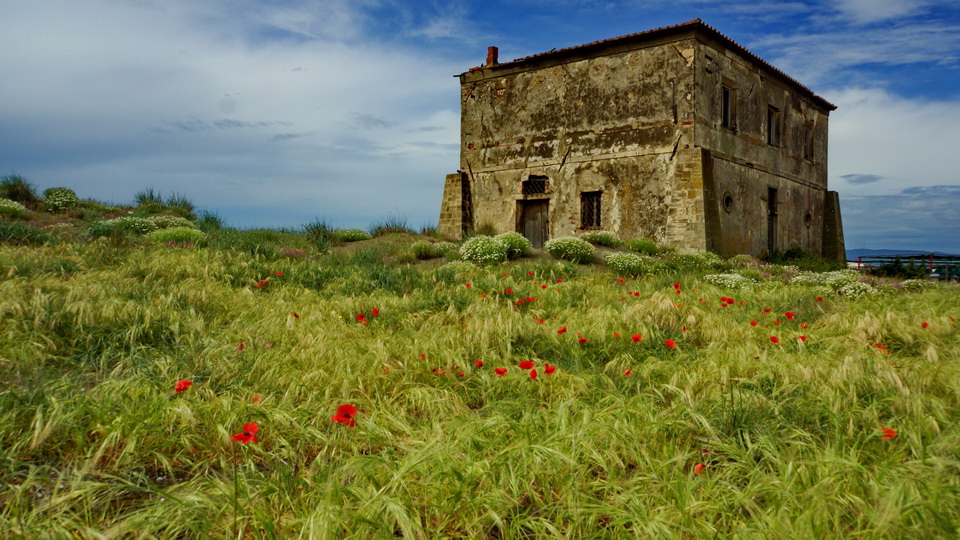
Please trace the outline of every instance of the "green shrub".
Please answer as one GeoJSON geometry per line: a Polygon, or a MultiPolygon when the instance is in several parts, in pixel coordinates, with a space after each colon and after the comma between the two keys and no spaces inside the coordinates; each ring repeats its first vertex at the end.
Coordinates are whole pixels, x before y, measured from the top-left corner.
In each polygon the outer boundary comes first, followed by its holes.
{"type": "Polygon", "coordinates": [[[163,200],[161,195],[151,187],[148,187],[134,194],[134,201],[137,206],[154,206],[156,207],[163,206],[163,200]]]}
{"type": "Polygon", "coordinates": [[[28,209],[23,205],[10,199],[0,199],[0,215],[6,215],[15,218],[25,218],[28,214],[28,209]]]}
{"type": "Polygon", "coordinates": [[[501,262],[507,258],[508,249],[506,244],[498,239],[488,236],[474,236],[463,243],[459,250],[460,256],[463,260],[481,264],[501,262]]]}
{"type": "Polygon", "coordinates": [[[664,250],[659,246],[653,240],[645,238],[635,238],[626,241],[624,245],[628,250],[642,254],[649,255],[658,255],[664,250]]]}
{"type": "Polygon", "coordinates": [[[574,237],[563,237],[546,241],[544,245],[544,250],[548,252],[553,258],[568,260],[574,262],[587,262],[594,256],[595,250],[594,246],[584,240],[574,237]]]}
{"type": "Polygon", "coordinates": [[[619,275],[630,276],[637,276],[650,273],[656,270],[659,264],[651,258],[633,253],[611,253],[603,257],[604,262],[619,275]]]}
{"type": "Polygon", "coordinates": [[[507,232],[495,236],[494,238],[504,243],[507,248],[507,258],[514,259],[531,255],[533,251],[532,246],[529,240],[521,234],[517,232],[507,232]]]}
{"type": "Polygon", "coordinates": [[[80,202],[75,192],[69,188],[61,187],[53,187],[46,189],[43,193],[45,210],[49,212],[57,212],[71,210],[78,207],[80,202]]]}
{"type": "Polygon", "coordinates": [[[0,198],[12,200],[21,204],[30,209],[39,209],[41,201],[37,195],[33,186],[24,178],[18,175],[7,175],[0,183],[0,198]]]}
{"type": "Polygon", "coordinates": [[[380,219],[371,226],[370,231],[371,236],[377,237],[393,233],[411,233],[413,232],[408,225],[408,221],[405,216],[397,215],[393,215],[380,219]]]}
{"type": "Polygon", "coordinates": [[[581,234],[580,238],[594,245],[609,247],[615,247],[620,246],[621,242],[617,235],[609,231],[594,231],[581,234]]]}
{"type": "Polygon", "coordinates": [[[433,243],[421,240],[413,243],[411,246],[412,254],[418,259],[423,260],[441,257],[439,250],[435,248],[433,243]]]}
{"type": "Polygon", "coordinates": [[[195,223],[198,229],[208,233],[214,231],[224,228],[225,222],[217,213],[208,211],[202,211],[195,223]]]}
{"type": "Polygon", "coordinates": [[[206,236],[204,233],[194,228],[182,227],[174,227],[157,230],[148,234],[147,237],[150,241],[156,244],[167,245],[201,245],[205,242],[206,236]]]}
{"type": "Polygon", "coordinates": [[[342,242],[353,242],[371,239],[371,235],[365,231],[357,228],[349,228],[347,229],[339,229],[334,232],[335,236],[342,242]]]}
{"type": "Polygon", "coordinates": [[[161,215],[144,218],[152,224],[157,230],[171,228],[187,228],[196,229],[197,227],[193,222],[185,218],[179,216],[161,215]]]}
{"type": "Polygon", "coordinates": [[[40,245],[48,242],[52,240],[51,236],[35,228],[20,223],[0,221],[0,243],[19,245],[40,245]]]}
{"type": "Polygon", "coordinates": [[[826,259],[805,251],[800,248],[792,248],[784,252],[776,254],[768,258],[768,262],[775,264],[796,266],[801,271],[825,272],[844,269],[846,265],[838,261],[830,260],[826,259]]]}

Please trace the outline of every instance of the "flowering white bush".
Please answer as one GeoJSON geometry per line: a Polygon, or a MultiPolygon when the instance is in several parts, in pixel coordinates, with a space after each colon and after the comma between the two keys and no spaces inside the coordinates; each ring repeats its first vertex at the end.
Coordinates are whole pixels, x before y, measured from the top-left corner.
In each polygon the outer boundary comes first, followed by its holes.
{"type": "Polygon", "coordinates": [[[44,206],[46,210],[51,212],[62,211],[76,208],[79,204],[79,200],[75,192],[69,188],[61,187],[53,187],[47,189],[43,192],[44,202],[44,206]]]}
{"type": "Polygon", "coordinates": [[[14,217],[23,217],[27,215],[27,210],[25,206],[15,201],[8,199],[0,199],[0,214],[8,215],[14,217]]]}
{"type": "Polygon", "coordinates": [[[671,255],[670,262],[678,266],[688,268],[700,270],[721,269],[725,264],[724,260],[714,253],[706,251],[685,251],[675,253],[671,255]]]}
{"type": "Polygon", "coordinates": [[[506,232],[508,233],[497,234],[494,238],[504,243],[507,248],[507,254],[508,258],[513,259],[525,256],[532,254],[532,246],[529,240],[521,234],[517,232],[506,232]]]}
{"type": "Polygon", "coordinates": [[[843,285],[837,292],[842,296],[850,298],[858,298],[867,295],[872,295],[877,293],[877,289],[866,283],[856,281],[843,285]]]}
{"type": "Polygon", "coordinates": [[[481,235],[472,237],[463,243],[459,250],[460,256],[464,260],[481,264],[501,262],[507,258],[508,249],[506,244],[498,239],[488,236],[481,235]]]}
{"type": "Polygon", "coordinates": [[[362,229],[352,228],[340,229],[335,232],[336,236],[343,242],[352,242],[370,239],[371,235],[362,229]]]}
{"type": "Polygon", "coordinates": [[[623,275],[635,276],[653,272],[658,265],[653,259],[633,253],[612,253],[607,255],[603,258],[604,262],[618,274],[623,275]]]}
{"type": "Polygon", "coordinates": [[[610,231],[594,231],[592,232],[588,232],[580,235],[580,238],[594,245],[598,245],[610,247],[617,247],[620,243],[619,237],[610,231]]]}
{"type": "Polygon", "coordinates": [[[122,216],[117,218],[96,222],[90,225],[89,234],[95,237],[120,235],[125,233],[142,234],[147,234],[157,229],[157,226],[150,220],[146,218],[131,216],[122,216]]]}
{"type": "Polygon", "coordinates": [[[709,283],[726,289],[739,290],[746,289],[753,285],[753,281],[746,277],[738,274],[711,274],[703,276],[703,279],[709,283]]]}
{"type": "Polygon", "coordinates": [[[858,282],[859,274],[854,270],[849,269],[829,272],[805,272],[798,275],[791,280],[791,284],[828,286],[835,291],[839,290],[845,286],[858,282]]]}
{"type": "Polygon", "coordinates": [[[584,262],[590,260],[593,256],[595,252],[594,246],[584,240],[574,237],[563,237],[546,241],[544,245],[544,250],[548,252],[552,257],[560,259],[569,260],[573,262],[584,262]]]}

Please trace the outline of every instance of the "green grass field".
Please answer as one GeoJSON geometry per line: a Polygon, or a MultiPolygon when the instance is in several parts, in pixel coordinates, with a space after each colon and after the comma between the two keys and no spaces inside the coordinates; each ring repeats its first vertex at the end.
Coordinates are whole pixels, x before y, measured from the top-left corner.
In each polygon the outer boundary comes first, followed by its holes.
{"type": "Polygon", "coordinates": [[[881,287],[881,293],[852,298],[819,285],[790,284],[775,273],[746,290],[721,289],[703,279],[704,271],[668,264],[641,278],[621,278],[602,265],[580,265],[536,258],[472,269],[411,260],[400,254],[406,241],[379,242],[318,255],[296,243],[289,251],[252,249],[237,238],[207,247],[175,248],[109,241],[74,241],[27,247],[0,245],[0,530],[5,538],[188,538],[216,536],[239,538],[457,538],[703,538],[956,537],[960,526],[960,301],[958,286],[881,287]],[[355,427],[336,414],[344,404],[356,406],[355,427]],[[257,423],[256,442],[238,439],[247,423],[257,423]],[[190,380],[193,386],[176,393],[178,380],[190,380]],[[532,360],[538,377],[519,365],[532,360]]]}

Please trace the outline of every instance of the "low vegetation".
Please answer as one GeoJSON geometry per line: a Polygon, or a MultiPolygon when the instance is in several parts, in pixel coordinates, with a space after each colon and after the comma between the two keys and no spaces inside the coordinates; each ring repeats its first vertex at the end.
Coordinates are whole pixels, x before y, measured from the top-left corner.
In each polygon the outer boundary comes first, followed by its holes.
{"type": "Polygon", "coordinates": [[[608,252],[602,265],[532,255],[514,260],[438,262],[418,259],[440,242],[404,231],[336,245],[337,230],[321,220],[297,230],[236,230],[203,213],[195,225],[100,237],[78,232],[118,216],[105,212],[94,221],[41,230],[18,218],[0,217],[0,227],[19,226],[46,236],[38,242],[5,241],[0,246],[0,378],[8,382],[0,391],[0,528],[10,537],[408,537],[525,538],[579,537],[956,537],[960,523],[960,335],[958,286],[926,281],[887,282],[845,271],[827,272],[700,253],[638,254],[636,250],[608,252]],[[204,242],[150,242],[153,234],[204,234],[204,242]]]}

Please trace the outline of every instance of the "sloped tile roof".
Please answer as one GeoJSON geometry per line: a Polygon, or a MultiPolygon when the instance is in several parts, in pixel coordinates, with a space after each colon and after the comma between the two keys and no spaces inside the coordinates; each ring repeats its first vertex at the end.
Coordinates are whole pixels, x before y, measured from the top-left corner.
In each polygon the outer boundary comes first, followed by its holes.
{"type": "Polygon", "coordinates": [[[812,98],[831,111],[837,107],[811,91],[811,90],[716,29],[697,18],[693,20],[672,26],[668,26],[565,48],[553,50],[528,56],[511,61],[488,66],[483,66],[471,69],[471,71],[503,68],[517,66],[537,60],[553,58],[561,58],[579,52],[588,52],[605,48],[616,44],[643,40],[687,30],[700,30],[722,42],[728,47],[778,75],[806,95],[812,98]]]}

